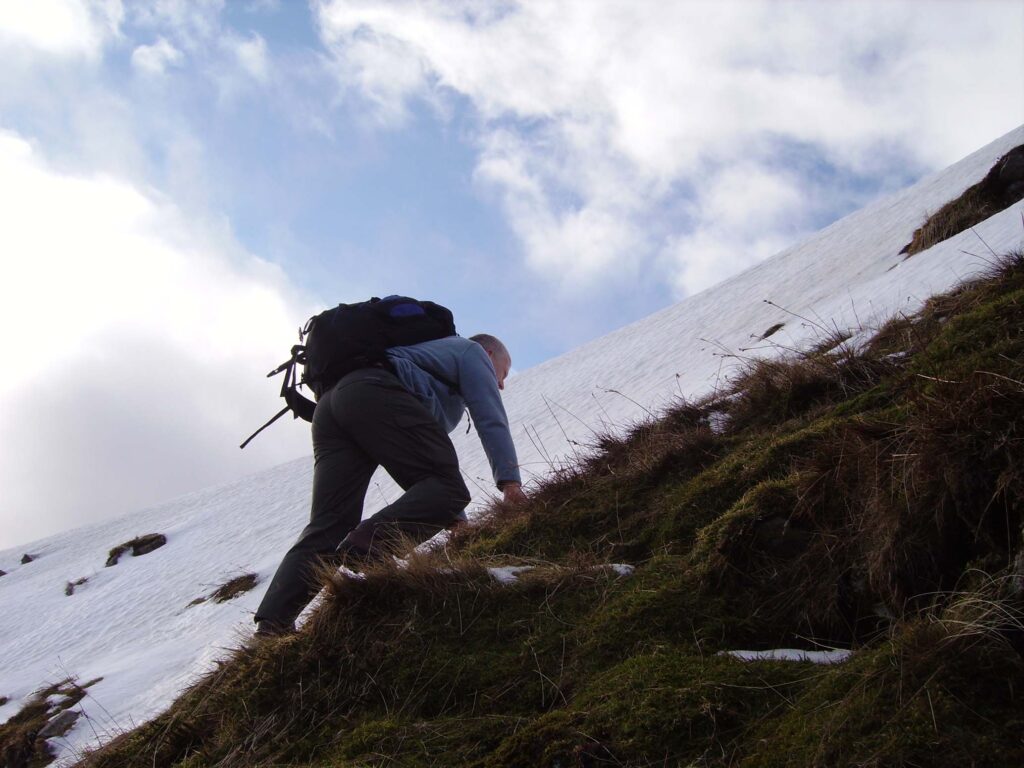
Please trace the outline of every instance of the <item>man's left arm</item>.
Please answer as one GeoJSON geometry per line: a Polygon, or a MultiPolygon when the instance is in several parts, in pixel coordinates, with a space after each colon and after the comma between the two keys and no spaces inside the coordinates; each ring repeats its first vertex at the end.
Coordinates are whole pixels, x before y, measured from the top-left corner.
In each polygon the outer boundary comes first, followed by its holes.
{"type": "Polygon", "coordinates": [[[460,362],[459,388],[476,428],[482,445],[490,463],[494,479],[507,500],[521,500],[521,479],[515,447],[512,439],[507,416],[500,395],[493,367],[485,351],[476,343],[462,355],[460,362]]]}

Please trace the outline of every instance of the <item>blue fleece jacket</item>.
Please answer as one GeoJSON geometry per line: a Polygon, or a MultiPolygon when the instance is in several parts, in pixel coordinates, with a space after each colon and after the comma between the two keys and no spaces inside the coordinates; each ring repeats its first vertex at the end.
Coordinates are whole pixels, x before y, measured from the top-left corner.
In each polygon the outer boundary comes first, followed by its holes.
{"type": "Polygon", "coordinates": [[[406,388],[423,403],[447,432],[453,432],[467,407],[490,464],[494,480],[500,486],[506,482],[521,482],[516,453],[507,418],[501,399],[493,366],[484,349],[477,343],[458,336],[453,336],[410,346],[391,348],[387,353],[398,377],[406,388]]]}

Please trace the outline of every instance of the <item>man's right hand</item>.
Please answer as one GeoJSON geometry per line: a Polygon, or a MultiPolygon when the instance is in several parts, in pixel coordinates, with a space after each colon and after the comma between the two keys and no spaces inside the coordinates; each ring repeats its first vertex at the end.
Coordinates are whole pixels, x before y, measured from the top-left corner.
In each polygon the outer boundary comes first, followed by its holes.
{"type": "Polygon", "coordinates": [[[527,497],[519,483],[506,483],[502,486],[502,490],[505,502],[515,504],[520,504],[527,501],[527,497]]]}

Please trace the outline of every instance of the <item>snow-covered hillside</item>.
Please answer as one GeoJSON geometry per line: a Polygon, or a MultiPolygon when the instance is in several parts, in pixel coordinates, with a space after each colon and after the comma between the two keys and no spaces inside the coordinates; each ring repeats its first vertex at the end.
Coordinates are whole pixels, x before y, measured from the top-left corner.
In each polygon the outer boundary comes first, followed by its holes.
{"type": "MultiPolygon", "coordinates": [[[[158,713],[218,655],[251,633],[251,616],[283,552],[300,529],[308,512],[312,461],[303,459],[228,485],[200,491],[134,515],[65,533],[0,554],[0,677],[0,721],[12,716],[36,688],[69,676],[84,683],[100,677],[77,707],[83,714],[58,746],[65,761],[86,745],[111,736],[158,713]],[[113,567],[104,567],[109,549],[147,532],[167,535],[167,545],[140,557],[125,556],[113,567]],[[261,578],[257,588],[229,602],[189,604],[235,576],[251,572],[261,578]],[[84,580],[69,596],[65,585],[84,580]],[[22,565],[25,552],[35,559],[22,565]]],[[[526,477],[540,477],[590,442],[596,432],[620,429],[682,395],[692,399],[710,391],[746,356],[782,354],[788,348],[808,346],[831,329],[865,336],[892,314],[915,311],[925,299],[984,269],[995,254],[1019,248],[1024,240],[1024,201],[934,248],[906,259],[898,253],[927,215],[983,177],[997,157],[1024,141],[1023,126],[947,169],[902,192],[879,201],[721,285],[510,379],[504,396],[526,477]],[[784,326],[767,341],[758,338],[780,322],[784,326]]],[[[477,505],[493,493],[484,456],[474,435],[459,429],[453,437],[477,505]]],[[[368,513],[400,492],[384,475],[370,486],[368,513]]],[[[271,429],[308,429],[304,423],[284,421],[271,429]]]]}

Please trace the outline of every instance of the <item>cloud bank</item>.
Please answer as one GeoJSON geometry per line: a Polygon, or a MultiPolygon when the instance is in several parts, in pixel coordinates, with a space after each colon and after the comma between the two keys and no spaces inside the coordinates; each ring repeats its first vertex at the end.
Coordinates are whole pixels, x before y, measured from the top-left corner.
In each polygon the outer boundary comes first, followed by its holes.
{"type": "Polygon", "coordinates": [[[663,2],[654,0],[477,3],[466,0],[321,0],[316,7],[321,35],[343,90],[364,99],[384,125],[403,126],[415,104],[468,103],[479,119],[477,180],[497,195],[534,271],[576,289],[624,268],[663,268],[681,295],[700,290],[766,256],[856,203],[835,192],[831,178],[872,178],[892,186],[958,158],[1024,120],[1023,6],[1016,2],[946,3],[663,2]],[[795,151],[815,159],[811,167],[793,168],[788,161],[795,151]]]}
{"type": "Polygon", "coordinates": [[[6,359],[0,379],[0,476],[19,479],[5,484],[0,521],[6,543],[57,530],[150,503],[308,452],[308,436],[301,430],[283,430],[241,455],[236,444],[256,426],[253,415],[273,410],[277,386],[263,377],[294,341],[291,328],[309,309],[290,287],[279,268],[245,253],[226,229],[210,231],[194,223],[167,200],[112,177],[76,175],[53,169],[31,144],[12,132],[0,132],[0,206],[6,222],[0,229],[0,253],[4,254],[4,280],[0,282],[0,344],[6,359]]]}
{"type": "Polygon", "coordinates": [[[7,2],[0,4],[0,51],[20,48],[55,56],[96,58],[101,54],[104,44],[117,34],[123,15],[121,0],[93,0],[89,3],[78,0],[33,0],[25,3],[7,2]]]}

